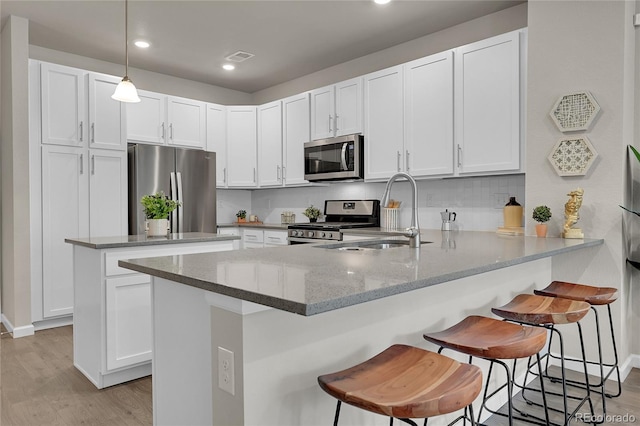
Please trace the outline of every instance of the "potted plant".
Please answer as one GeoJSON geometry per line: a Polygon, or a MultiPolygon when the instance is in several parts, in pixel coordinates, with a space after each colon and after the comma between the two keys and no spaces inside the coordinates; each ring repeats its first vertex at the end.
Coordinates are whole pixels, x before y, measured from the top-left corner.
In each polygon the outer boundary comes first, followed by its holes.
{"type": "Polygon", "coordinates": [[[312,205],[308,207],[303,211],[303,215],[304,215],[309,218],[310,222],[316,222],[318,218],[319,218],[321,214],[319,209],[312,205]]]}
{"type": "Polygon", "coordinates": [[[536,233],[538,237],[546,237],[547,230],[547,226],[545,222],[549,221],[552,215],[550,208],[545,205],[541,205],[534,208],[533,213],[533,219],[538,223],[536,226],[536,233]]]}
{"type": "Polygon", "coordinates": [[[168,198],[163,191],[160,191],[155,194],[143,196],[140,201],[144,208],[144,213],[147,220],[147,236],[165,236],[168,232],[169,228],[168,217],[180,204],[179,202],[168,198]]]}
{"type": "Polygon", "coordinates": [[[246,222],[246,210],[241,209],[236,213],[237,221],[240,222],[246,222]]]}

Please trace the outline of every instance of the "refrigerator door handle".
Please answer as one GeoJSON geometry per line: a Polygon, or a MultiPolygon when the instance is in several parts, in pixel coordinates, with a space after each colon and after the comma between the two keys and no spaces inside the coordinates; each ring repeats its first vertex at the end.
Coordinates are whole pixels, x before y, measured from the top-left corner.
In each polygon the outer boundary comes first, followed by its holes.
{"type": "MultiPolygon", "coordinates": [[[[171,171],[170,176],[170,198],[175,201],[179,201],[178,198],[178,194],[176,180],[176,173],[171,171]]],[[[170,218],[171,228],[171,232],[174,233],[179,232],[177,231],[178,221],[178,211],[176,208],[171,214],[171,220],[170,218]]]]}
{"type": "Polygon", "coordinates": [[[184,227],[183,220],[183,200],[182,181],[182,177],[181,172],[177,172],[177,192],[179,205],[177,211],[178,209],[178,228],[176,232],[183,232],[184,227]]]}

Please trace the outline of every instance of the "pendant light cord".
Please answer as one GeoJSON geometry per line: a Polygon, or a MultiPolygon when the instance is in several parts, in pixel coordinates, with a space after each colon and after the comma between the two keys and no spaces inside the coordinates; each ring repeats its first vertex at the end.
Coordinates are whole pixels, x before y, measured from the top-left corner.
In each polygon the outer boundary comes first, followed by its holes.
{"type": "Polygon", "coordinates": [[[128,76],[128,0],[125,0],[125,76],[129,77],[128,76]]]}

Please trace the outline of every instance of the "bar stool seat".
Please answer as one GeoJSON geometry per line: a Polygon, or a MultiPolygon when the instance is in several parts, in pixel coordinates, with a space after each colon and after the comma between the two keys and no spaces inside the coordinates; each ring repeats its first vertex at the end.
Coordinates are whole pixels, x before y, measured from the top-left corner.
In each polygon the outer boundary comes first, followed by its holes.
{"type": "Polygon", "coordinates": [[[617,289],[609,287],[598,287],[559,281],[554,281],[542,290],[534,290],[534,294],[552,297],[559,297],[574,300],[587,302],[591,305],[607,305],[617,300],[618,294],[617,289]]]}
{"type": "Polygon", "coordinates": [[[334,423],[337,424],[341,402],[375,413],[406,421],[411,418],[426,418],[453,412],[470,406],[482,388],[482,372],[477,366],[462,363],[445,356],[419,348],[403,345],[393,345],[374,357],[350,368],[334,373],[318,376],[318,383],[323,390],[339,400],[334,423]]]}
{"type": "Polygon", "coordinates": [[[508,416],[509,425],[513,425],[514,419],[532,421],[542,424],[550,425],[548,410],[543,392],[543,399],[544,419],[536,418],[532,416],[528,418],[514,418],[514,408],[511,398],[513,391],[513,383],[511,371],[503,360],[513,360],[535,356],[538,362],[541,389],[544,390],[539,352],[543,349],[546,343],[547,333],[546,329],[517,324],[480,316],[468,316],[460,322],[443,331],[423,334],[425,339],[440,346],[440,352],[444,348],[452,349],[473,357],[480,357],[491,362],[487,377],[483,398],[478,418],[478,423],[482,415],[482,410],[486,409],[493,414],[508,416]],[[503,414],[489,409],[486,405],[488,400],[505,387],[507,388],[508,402],[508,414],[503,414]],[[489,387],[494,364],[502,365],[507,378],[506,383],[489,393],[489,387]]]}

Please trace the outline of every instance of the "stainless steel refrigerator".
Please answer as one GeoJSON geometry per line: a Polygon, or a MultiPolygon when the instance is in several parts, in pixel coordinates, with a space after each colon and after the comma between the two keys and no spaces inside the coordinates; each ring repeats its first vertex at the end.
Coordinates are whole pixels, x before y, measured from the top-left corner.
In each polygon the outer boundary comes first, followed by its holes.
{"type": "Polygon", "coordinates": [[[181,206],[172,213],[170,220],[172,233],[193,232],[216,233],[216,160],[215,153],[198,150],[139,144],[129,144],[128,149],[129,235],[145,234],[145,217],[140,200],[142,196],[162,191],[171,198],[180,202],[181,206]]]}

